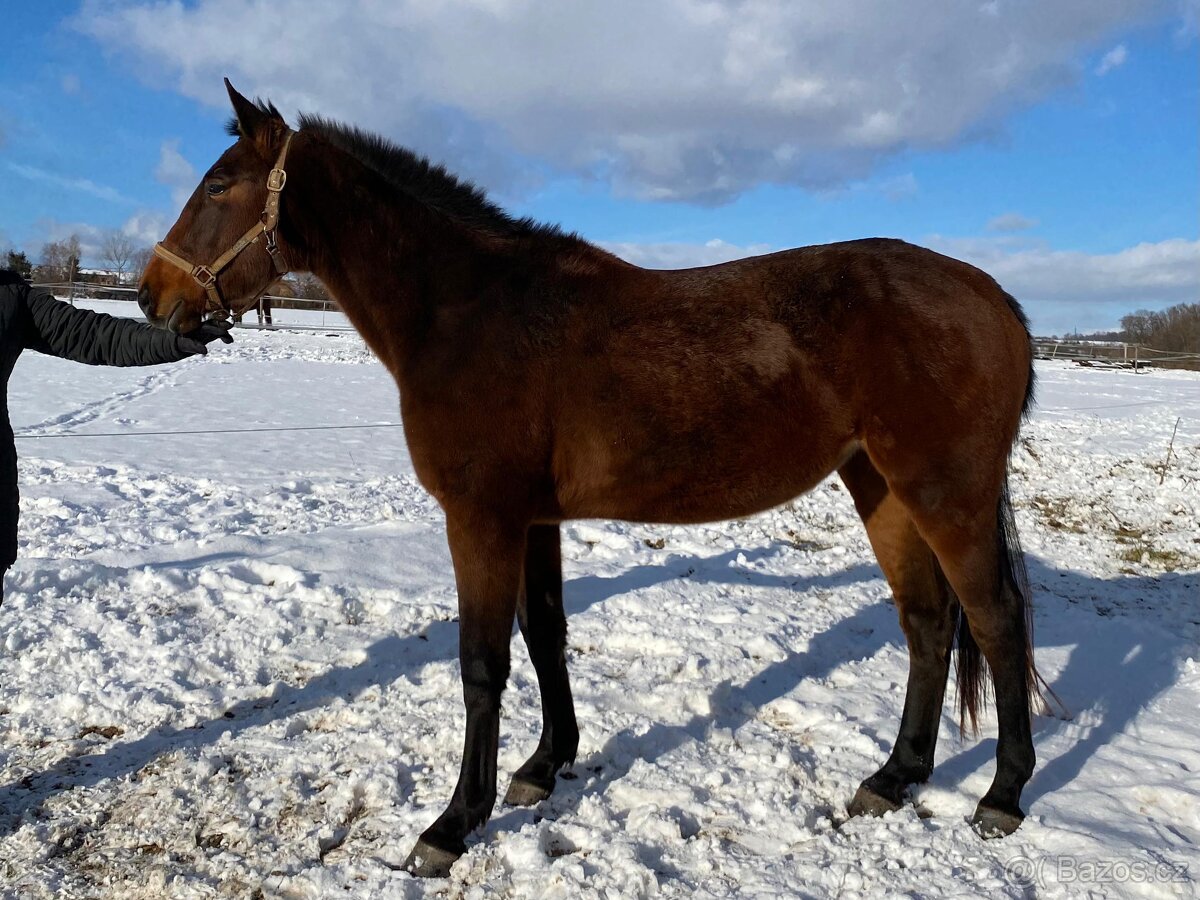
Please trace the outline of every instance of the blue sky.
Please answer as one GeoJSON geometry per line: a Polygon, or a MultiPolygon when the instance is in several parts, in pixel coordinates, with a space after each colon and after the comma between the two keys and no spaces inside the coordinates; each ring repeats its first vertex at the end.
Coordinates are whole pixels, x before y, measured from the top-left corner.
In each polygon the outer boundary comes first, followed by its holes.
{"type": "Polygon", "coordinates": [[[297,1],[156,3],[90,1],[10,5],[3,16],[10,39],[0,60],[0,247],[15,246],[36,256],[45,240],[79,232],[87,252],[104,229],[122,228],[148,245],[168,227],[198,174],[228,145],[221,75],[228,74],[245,93],[271,96],[291,118],[300,107],[377,129],[479,180],[513,212],[559,223],[644,265],[698,265],[755,252],[872,235],[898,236],[980,264],[1023,300],[1040,332],[1109,327],[1132,308],[1200,300],[1200,52],[1195,1],[1109,0],[1047,4],[997,0],[974,7],[949,0],[913,0],[908,17],[942,21],[944,35],[888,17],[892,4],[855,0],[835,22],[825,4],[763,3],[760,19],[733,19],[726,0],[661,0],[651,3],[563,4],[551,21],[522,19],[527,4],[497,0],[450,0],[441,14],[411,0],[380,14],[378,4],[349,2],[330,11],[297,1]]]}

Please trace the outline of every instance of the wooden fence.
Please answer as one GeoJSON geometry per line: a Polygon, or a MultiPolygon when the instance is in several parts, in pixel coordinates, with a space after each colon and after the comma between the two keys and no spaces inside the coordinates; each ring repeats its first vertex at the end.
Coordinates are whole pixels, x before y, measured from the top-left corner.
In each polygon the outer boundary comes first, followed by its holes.
{"type": "Polygon", "coordinates": [[[1152,367],[1178,368],[1200,370],[1200,353],[1160,350],[1130,343],[1106,342],[1061,341],[1035,338],[1033,344],[1035,358],[1046,360],[1069,360],[1080,365],[1098,368],[1119,368],[1137,371],[1152,367]]]}
{"type": "MultiPolygon", "coordinates": [[[[320,319],[309,323],[294,323],[267,325],[249,321],[234,323],[239,327],[260,328],[283,327],[289,330],[354,330],[334,300],[317,300],[271,295],[265,295],[258,301],[268,300],[272,310],[301,310],[321,314],[320,319]]],[[[78,300],[98,300],[136,302],[137,289],[133,287],[101,285],[81,282],[63,282],[59,283],[40,283],[35,286],[47,289],[60,299],[73,303],[78,300]]],[[[247,310],[246,315],[253,316],[254,308],[247,310]]]]}

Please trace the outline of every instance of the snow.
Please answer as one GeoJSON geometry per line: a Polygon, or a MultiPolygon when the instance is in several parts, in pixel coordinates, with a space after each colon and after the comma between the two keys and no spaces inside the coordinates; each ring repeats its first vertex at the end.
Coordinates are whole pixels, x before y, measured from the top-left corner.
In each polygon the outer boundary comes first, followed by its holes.
{"type": "MultiPolygon", "coordinates": [[[[395,386],[353,333],[243,330],[207,358],[146,370],[89,369],[28,352],[9,385],[22,485],[21,551],[0,610],[0,893],[14,897],[902,897],[1197,897],[1200,874],[1200,375],[1091,370],[1039,362],[1040,404],[1014,456],[1013,490],[1035,590],[1039,666],[1070,711],[1035,720],[1038,768],[1023,797],[1029,817],[1014,837],[984,843],[966,823],[994,768],[995,724],[989,716],[980,738],[959,738],[947,705],[935,774],[909,807],[880,819],[845,821],[845,803],[891,749],[902,705],[908,658],[888,593],[847,495],[834,478],[790,506],[744,521],[685,528],[588,521],[564,526],[570,669],[582,735],[579,760],[551,799],[534,809],[498,808],[446,882],[419,882],[396,870],[419,833],[443,809],[456,779],[463,729],[453,582],[439,509],[417,484],[401,437],[395,386]],[[236,429],[332,426],[355,429],[229,433],[236,429]],[[1178,417],[1171,464],[1160,470],[1178,417]]],[[[518,635],[503,713],[499,790],[537,742],[541,716],[534,673],[518,635]]]]}

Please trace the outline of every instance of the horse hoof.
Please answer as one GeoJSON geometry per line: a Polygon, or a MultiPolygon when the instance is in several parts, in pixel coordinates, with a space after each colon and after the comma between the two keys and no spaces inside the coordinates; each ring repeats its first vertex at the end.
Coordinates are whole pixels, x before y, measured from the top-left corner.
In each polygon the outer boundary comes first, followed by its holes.
{"type": "Polygon", "coordinates": [[[848,805],[847,810],[851,817],[864,816],[864,815],[876,817],[898,810],[901,804],[894,802],[883,797],[864,785],[858,788],[854,797],[848,805]]]}
{"type": "Polygon", "coordinates": [[[460,855],[437,847],[428,843],[424,839],[420,839],[415,846],[402,867],[415,877],[426,878],[443,878],[448,877],[451,867],[460,855]]]}
{"type": "Polygon", "coordinates": [[[972,819],[972,826],[984,839],[988,839],[1007,836],[1016,831],[1022,823],[1024,816],[1019,810],[1015,813],[1001,810],[980,804],[977,808],[972,819]]]}
{"type": "Polygon", "coordinates": [[[518,777],[514,777],[505,796],[505,803],[511,806],[522,807],[533,806],[549,797],[553,790],[518,777]]]}

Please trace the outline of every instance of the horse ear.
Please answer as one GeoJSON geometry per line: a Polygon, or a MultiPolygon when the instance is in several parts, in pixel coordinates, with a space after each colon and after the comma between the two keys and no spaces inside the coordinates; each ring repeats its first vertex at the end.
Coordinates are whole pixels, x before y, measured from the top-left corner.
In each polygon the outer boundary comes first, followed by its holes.
{"type": "Polygon", "coordinates": [[[225,77],[224,81],[234,110],[234,118],[231,124],[231,131],[235,128],[238,136],[253,140],[267,123],[267,115],[234,88],[229,79],[225,77]]]}
{"type": "Polygon", "coordinates": [[[247,99],[234,88],[228,78],[223,79],[234,110],[234,117],[231,121],[228,129],[231,135],[245,138],[259,146],[263,151],[270,152],[288,127],[272,104],[265,108],[247,99]]]}

